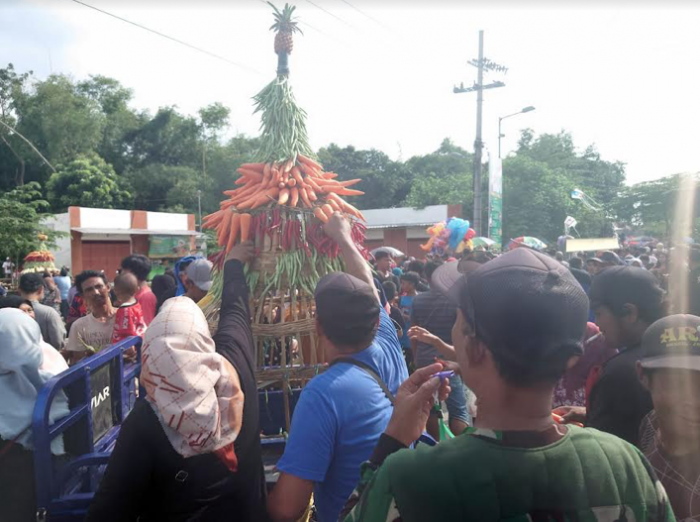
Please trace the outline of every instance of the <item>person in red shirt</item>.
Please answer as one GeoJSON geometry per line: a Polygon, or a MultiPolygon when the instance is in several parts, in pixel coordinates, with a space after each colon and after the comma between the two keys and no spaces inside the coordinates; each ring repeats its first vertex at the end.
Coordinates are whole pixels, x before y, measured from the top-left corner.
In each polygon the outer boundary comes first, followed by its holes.
{"type": "Polygon", "coordinates": [[[157,299],[148,285],[147,278],[151,270],[151,262],[146,256],[139,254],[133,254],[123,259],[121,263],[121,273],[129,273],[135,276],[138,281],[139,289],[135,296],[141,307],[146,325],[149,325],[155,316],[157,299]]]}
{"type": "Polygon", "coordinates": [[[129,273],[122,273],[116,277],[114,285],[114,291],[117,297],[118,301],[113,333],[111,343],[114,344],[129,337],[143,335],[147,326],[145,322],[141,306],[135,296],[139,289],[138,281],[134,275],[129,273]]]}

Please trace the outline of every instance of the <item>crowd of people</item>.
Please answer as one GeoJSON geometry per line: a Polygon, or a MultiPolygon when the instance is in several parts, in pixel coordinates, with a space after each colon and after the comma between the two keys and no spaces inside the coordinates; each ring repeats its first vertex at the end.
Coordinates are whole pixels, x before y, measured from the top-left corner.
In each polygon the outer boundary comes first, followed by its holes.
{"type": "MultiPolygon", "coordinates": [[[[254,346],[244,266],[256,255],[250,242],[235,246],[225,258],[219,327],[213,337],[198,303],[211,287],[211,263],[193,256],[178,261],[174,273],[155,277],[149,286],[150,261],[139,254],[126,257],[113,284],[101,272],[83,271],[67,289],[52,276],[26,274],[20,279],[19,294],[0,300],[0,462],[0,490],[3,520],[29,520],[33,500],[30,415],[39,389],[47,379],[93,353],[135,334],[144,337],[141,380],[146,392],[123,423],[112,456],[89,511],[87,520],[249,520],[253,521],[342,520],[590,520],[685,521],[700,519],[700,402],[700,311],[692,307],[700,300],[700,249],[678,246],[670,256],[663,246],[621,253],[604,252],[595,257],[548,255],[523,247],[498,256],[485,251],[467,252],[459,258],[395,259],[387,249],[376,252],[371,266],[354,244],[349,223],[336,212],[323,229],[338,245],[347,271],[323,276],[315,290],[317,339],[330,365],[306,384],[294,410],[277,482],[267,491],[262,463],[254,346]],[[442,437],[439,428],[444,402],[451,439],[442,437]],[[687,287],[673,286],[673,270],[685,271],[687,287]],[[668,305],[681,289],[686,294],[685,305],[668,305]],[[688,261],[668,264],[673,254],[688,261]]],[[[53,420],[66,414],[67,400],[60,396],[50,410],[53,420]]],[[[53,453],[64,453],[59,438],[53,453]]]]}

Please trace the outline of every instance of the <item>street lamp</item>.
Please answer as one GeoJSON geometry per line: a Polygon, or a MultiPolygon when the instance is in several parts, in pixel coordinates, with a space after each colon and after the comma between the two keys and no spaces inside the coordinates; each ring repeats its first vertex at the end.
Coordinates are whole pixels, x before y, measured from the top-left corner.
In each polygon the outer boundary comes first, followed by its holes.
{"type": "Polygon", "coordinates": [[[498,154],[499,160],[501,157],[501,138],[505,136],[501,131],[501,124],[502,120],[521,114],[536,110],[534,106],[527,106],[518,112],[501,117],[499,117],[499,122],[498,131],[499,135],[498,142],[498,154]]]}

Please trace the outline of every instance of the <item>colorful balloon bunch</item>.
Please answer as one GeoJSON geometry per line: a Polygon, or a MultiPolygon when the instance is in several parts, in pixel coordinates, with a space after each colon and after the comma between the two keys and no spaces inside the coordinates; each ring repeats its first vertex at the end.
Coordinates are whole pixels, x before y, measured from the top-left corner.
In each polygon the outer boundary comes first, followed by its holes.
{"type": "Polygon", "coordinates": [[[476,234],[474,230],[470,228],[470,222],[462,219],[453,217],[446,221],[440,222],[430,227],[426,230],[430,237],[426,244],[421,245],[421,249],[433,255],[458,254],[467,249],[472,249],[472,240],[476,234]]]}

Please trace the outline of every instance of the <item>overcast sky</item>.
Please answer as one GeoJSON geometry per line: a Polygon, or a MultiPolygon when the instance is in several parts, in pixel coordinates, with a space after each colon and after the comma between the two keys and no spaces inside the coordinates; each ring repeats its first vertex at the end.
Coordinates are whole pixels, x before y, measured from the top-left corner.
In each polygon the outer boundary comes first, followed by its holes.
{"type": "MultiPolygon", "coordinates": [[[[537,133],[569,131],[580,149],[594,142],[604,159],[626,162],[628,182],[644,181],[679,172],[700,171],[700,71],[700,11],[699,2],[667,0],[663,2],[613,2],[566,2],[440,1],[295,0],[304,35],[297,35],[289,67],[297,101],[309,112],[309,131],[314,149],[332,143],[382,150],[395,159],[432,152],[446,136],[472,151],[475,133],[476,93],[453,94],[454,84],[472,85],[477,70],[466,63],[478,53],[478,29],[485,29],[485,56],[510,68],[507,75],[490,74],[486,81],[503,80],[507,87],[486,91],[484,109],[484,142],[491,153],[498,153],[497,118],[533,104],[537,110],[504,121],[503,155],[515,147],[520,129],[530,126],[537,133]]],[[[69,74],[80,80],[93,73],[113,77],[134,91],[133,107],[152,110],[171,104],[192,115],[201,107],[219,100],[231,109],[231,131],[257,135],[259,120],[252,115],[251,97],[273,78],[276,66],[273,42],[271,9],[260,0],[202,0],[185,2],[150,0],[84,0],[89,4],[210,51],[244,66],[239,67],[187,48],[68,0],[0,0],[0,67],[11,61],[20,72],[31,68],[40,79],[53,72],[69,74]]]]}

